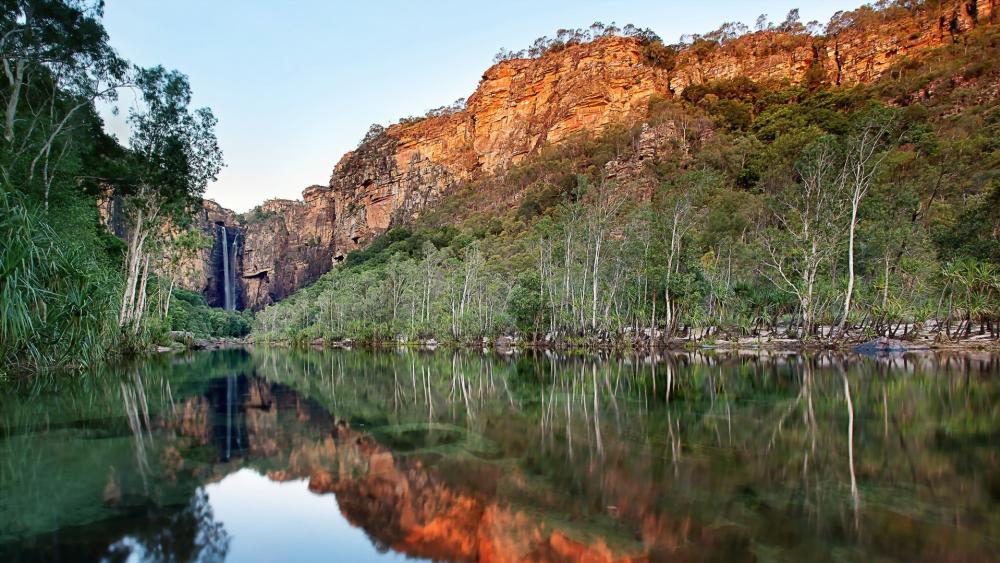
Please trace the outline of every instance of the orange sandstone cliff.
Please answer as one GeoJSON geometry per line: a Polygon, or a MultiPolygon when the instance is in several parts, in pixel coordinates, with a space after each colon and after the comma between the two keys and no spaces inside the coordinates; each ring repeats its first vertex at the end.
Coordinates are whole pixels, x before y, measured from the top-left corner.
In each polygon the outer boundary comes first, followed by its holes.
{"type": "MultiPolygon", "coordinates": [[[[537,59],[516,59],[498,63],[487,70],[463,111],[392,125],[340,158],[327,185],[306,188],[302,201],[273,200],[264,204],[254,218],[226,224],[241,230],[239,254],[234,261],[238,270],[239,305],[258,310],[308,284],[387,229],[412,219],[454,186],[479,177],[502,172],[548,144],[557,144],[579,132],[598,132],[609,125],[633,123],[644,119],[650,98],[676,96],[691,85],[741,76],[757,81],[785,81],[793,84],[816,79],[838,86],[874,81],[899,60],[962,38],[970,29],[994,23],[1000,10],[1000,0],[968,0],[934,3],[915,8],[894,7],[880,12],[865,8],[838,16],[825,36],[765,31],[750,34],[722,45],[696,45],[680,50],[671,68],[659,68],[648,61],[645,48],[636,38],[610,37],[548,53],[537,59]]],[[[221,253],[213,248],[199,274],[190,275],[188,286],[205,292],[211,303],[218,303],[218,269],[211,258],[221,253]]],[[[205,233],[218,233],[218,225],[208,222],[205,233]]]]}

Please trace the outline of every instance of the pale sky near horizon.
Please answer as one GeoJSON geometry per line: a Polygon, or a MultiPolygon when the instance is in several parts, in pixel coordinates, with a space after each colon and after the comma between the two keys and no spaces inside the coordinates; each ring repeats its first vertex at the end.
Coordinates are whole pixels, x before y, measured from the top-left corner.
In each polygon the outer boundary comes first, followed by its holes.
{"type": "MultiPolygon", "coordinates": [[[[241,213],[271,197],[298,199],[306,186],[327,183],[334,165],[346,151],[353,149],[372,123],[387,124],[470,95],[501,46],[515,51],[528,46],[537,36],[552,36],[557,29],[587,27],[594,21],[650,27],[668,42],[676,42],[682,34],[708,32],[726,21],[740,21],[752,27],[758,15],[766,12],[772,21],[781,22],[791,8],[800,8],[802,21],[818,20],[824,24],[836,11],[857,8],[860,0],[782,0],[691,2],[639,0],[505,1],[481,5],[466,1],[413,2],[397,1],[337,2],[318,0],[267,2],[256,0],[107,0],[104,19],[112,44],[123,57],[143,66],[161,64],[189,75],[196,107],[210,106],[219,120],[217,131],[227,166],[204,195],[241,213]]],[[[128,93],[119,102],[122,112],[117,118],[104,108],[109,130],[124,137],[122,120],[131,101],[128,93]]]]}

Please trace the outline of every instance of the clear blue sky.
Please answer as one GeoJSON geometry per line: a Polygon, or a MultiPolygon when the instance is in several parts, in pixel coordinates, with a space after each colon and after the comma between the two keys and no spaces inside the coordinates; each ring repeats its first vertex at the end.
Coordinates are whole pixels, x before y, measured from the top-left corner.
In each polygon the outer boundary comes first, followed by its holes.
{"type": "MultiPolygon", "coordinates": [[[[558,28],[585,27],[595,21],[650,27],[671,43],[682,34],[710,31],[725,21],[741,21],[751,26],[761,12],[780,22],[790,8],[800,8],[803,23],[815,19],[825,23],[836,10],[857,8],[859,0],[793,0],[685,2],[657,0],[492,1],[482,5],[467,1],[459,2],[282,0],[108,0],[104,19],[113,44],[124,57],[142,65],[162,64],[190,75],[196,106],[211,106],[219,120],[218,133],[227,166],[205,195],[236,211],[245,211],[269,197],[298,198],[306,185],[327,183],[333,167],[343,153],[353,148],[371,123],[388,123],[470,95],[500,46],[517,51],[541,35],[553,35],[558,28]]],[[[121,132],[121,121],[106,112],[109,130],[121,132]]],[[[124,113],[131,100],[124,94],[120,103],[124,113]]]]}

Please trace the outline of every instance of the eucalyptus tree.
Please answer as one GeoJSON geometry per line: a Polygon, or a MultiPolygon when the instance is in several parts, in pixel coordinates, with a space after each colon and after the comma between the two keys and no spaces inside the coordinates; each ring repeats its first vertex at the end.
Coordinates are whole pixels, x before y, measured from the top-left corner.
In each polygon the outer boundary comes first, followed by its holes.
{"type": "Polygon", "coordinates": [[[471,301],[479,281],[480,273],[485,264],[485,260],[480,249],[478,242],[474,242],[465,248],[465,254],[463,258],[464,271],[462,277],[462,286],[461,297],[459,302],[458,315],[461,317],[465,315],[466,307],[471,301]]]}
{"type": "Polygon", "coordinates": [[[685,174],[665,187],[660,204],[660,229],[665,249],[664,266],[664,307],[667,332],[672,332],[676,325],[677,309],[676,296],[673,290],[681,270],[681,258],[684,240],[697,225],[701,217],[706,193],[719,182],[718,175],[709,171],[694,171],[685,174]]]}
{"type": "Polygon", "coordinates": [[[87,115],[96,100],[115,101],[119,89],[131,83],[128,64],[109,46],[107,34],[101,22],[103,3],[77,0],[13,0],[4,3],[0,17],[0,55],[6,80],[3,134],[7,156],[3,171],[5,179],[29,186],[41,175],[46,208],[56,169],[72,150],[67,133],[92,121],[87,115]]]}
{"type": "Polygon", "coordinates": [[[803,338],[812,334],[817,310],[816,297],[820,271],[836,253],[841,237],[841,222],[846,210],[844,205],[843,186],[838,168],[839,150],[836,140],[825,135],[805,148],[795,166],[797,181],[787,183],[773,196],[771,212],[772,227],[759,238],[763,251],[763,275],[781,290],[794,296],[798,300],[803,338]]]}
{"type": "Polygon", "coordinates": [[[859,131],[849,139],[842,170],[839,177],[835,181],[844,183],[846,196],[850,199],[850,217],[848,229],[848,277],[842,315],[836,331],[837,335],[843,333],[850,313],[855,283],[855,241],[861,203],[870,190],[888,153],[885,146],[893,118],[892,113],[887,111],[876,111],[864,121],[859,131]]]}
{"type": "Polygon", "coordinates": [[[214,130],[217,121],[209,108],[191,109],[191,90],[187,77],[176,71],[168,71],[161,67],[136,70],[136,84],[142,95],[142,106],[131,111],[129,121],[132,129],[130,143],[132,158],[130,184],[123,189],[124,209],[128,222],[125,286],[119,317],[119,325],[134,336],[140,332],[146,307],[146,284],[149,277],[150,255],[147,250],[149,239],[161,236],[163,224],[169,218],[182,224],[209,182],[214,179],[223,165],[222,156],[214,130]]]}
{"type": "Polygon", "coordinates": [[[212,242],[210,238],[195,230],[183,230],[176,233],[167,233],[161,247],[162,251],[161,264],[162,278],[159,284],[159,311],[162,318],[168,317],[172,300],[171,297],[180,277],[186,275],[190,275],[191,264],[201,252],[211,247],[212,242]]]}
{"type": "Polygon", "coordinates": [[[65,73],[78,73],[101,67],[111,53],[107,43],[107,35],[100,21],[104,3],[66,0],[14,0],[3,2],[0,14],[0,55],[7,80],[4,128],[4,138],[9,144],[15,140],[15,121],[24,88],[28,85],[32,74],[43,74],[47,71],[56,76],[65,73]]]}
{"type": "Polygon", "coordinates": [[[597,327],[598,295],[602,260],[605,256],[603,252],[606,238],[612,226],[612,222],[618,215],[627,198],[626,194],[616,189],[616,185],[603,178],[597,185],[593,194],[593,204],[590,209],[588,227],[590,245],[592,249],[591,294],[591,313],[590,328],[595,331],[597,327]]]}
{"type": "Polygon", "coordinates": [[[429,324],[431,320],[435,295],[440,286],[440,268],[447,257],[447,250],[439,250],[431,241],[424,241],[421,249],[423,257],[419,267],[422,287],[421,311],[420,318],[422,323],[429,324]]]}
{"type": "Polygon", "coordinates": [[[412,259],[396,258],[391,261],[386,269],[382,284],[385,302],[391,312],[390,321],[394,327],[402,306],[408,294],[413,293],[412,280],[417,268],[412,259]]]}

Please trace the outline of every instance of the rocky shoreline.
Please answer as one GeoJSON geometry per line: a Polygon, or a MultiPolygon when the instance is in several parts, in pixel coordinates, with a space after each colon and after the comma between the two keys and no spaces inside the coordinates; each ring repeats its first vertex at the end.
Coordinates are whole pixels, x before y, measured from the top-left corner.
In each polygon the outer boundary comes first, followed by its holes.
{"type": "Polygon", "coordinates": [[[215,350],[233,348],[240,348],[245,347],[250,344],[249,338],[214,337],[200,338],[193,333],[181,331],[171,331],[169,334],[170,342],[169,346],[157,345],[155,351],[158,353],[165,353],[187,351],[215,350]]]}
{"type": "MultiPolygon", "coordinates": [[[[761,352],[814,352],[827,351],[848,352],[871,356],[877,356],[930,351],[979,351],[1000,352],[1000,338],[949,341],[930,339],[905,340],[882,337],[867,340],[846,338],[835,340],[784,338],[742,338],[737,341],[705,339],[669,339],[658,342],[599,339],[564,340],[560,341],[530,340],[514,337],[500,337],[495,339],[488,338],[465,341],[428,339],[408,340],[364,340],[342,339],[336,340],[316,339],[306,343],[299,343],[283,340],[271,340],[260,343],[264,345],[287,348],[306,347],[317,349],[342,349],[369,348],[373,349],[412,348],[427,350],[467,348],[509,354],[521,351],[586,352],[659,352],[676,351],[761,352]]],[[[255,344],[251,336],[240,343],[245,346],[255,344]]]]}
{"type": "MultiPolygon", "coordinates": [[[[859,329],[848,329],[839,337],[833,337],[835,330],[832,326],[821,326],[817,332],[822,335],[804,339],[793,335],[791,330],[762,331],[756,335],[734,338],[721,334],[714,328],[685,330],[686,336],[670,336],[645,330],[614,335],[605,334],[571,336],[552,332],[536,339],[514,336],[485,337],[467,340],[426,338],[408,339],[401,336],[395,339],[330,339],[318,338],[305,342],[282,340],[260,341],[263,345],[279,347],[307,347],[319,349],[342,349],[365,348],[379,349],[403,347],[432,351],[441,348],[461,348],[491,350],[504,354],[524,350],[554,351],[635,352],[684,351],[686,350],[815,352],[822,351],[854,352],[863,355],[879,355],[926,351],[1000,351],[1000,335],[982,325],[974,331],[952,331],[936,323],[933,328],[908,325],[902,328],[901,337],[864,335],[859,329]]],[[[253,346],[256,340],[253,334],[240,338],[213,337],[201,338],[190,332],[173,331],[169,333],[171,346],[157,346],[158,352],[236,348],[253,346]]]]}

